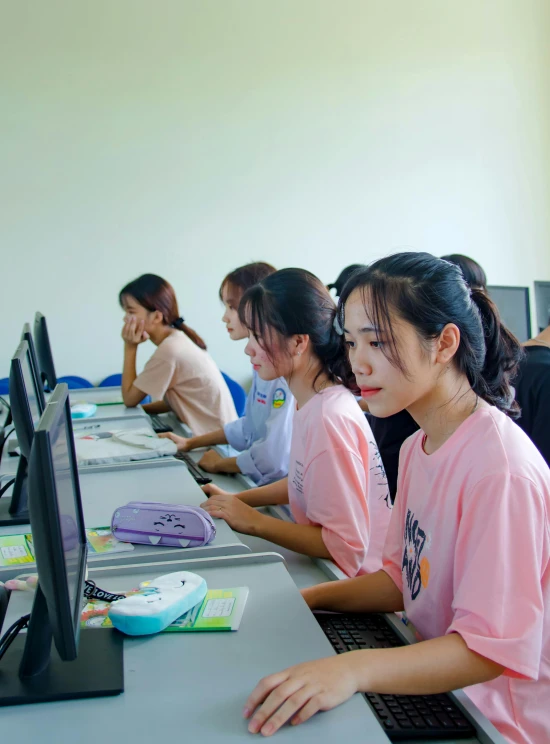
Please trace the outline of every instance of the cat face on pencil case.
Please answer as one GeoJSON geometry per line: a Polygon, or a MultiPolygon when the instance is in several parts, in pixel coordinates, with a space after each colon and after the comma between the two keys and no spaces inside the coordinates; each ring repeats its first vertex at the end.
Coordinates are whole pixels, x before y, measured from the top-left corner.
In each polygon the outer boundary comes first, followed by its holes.
{"type": "Polygon", "coordinates": [[[209,514],[199,507],[161,503],[133,501],[115,510],[112,519],[111,527],[113,535],[118,539],[125,542],[173,547],[197,547],[209,544],[216,536],[216,529],[213,521],[209,514]]]}

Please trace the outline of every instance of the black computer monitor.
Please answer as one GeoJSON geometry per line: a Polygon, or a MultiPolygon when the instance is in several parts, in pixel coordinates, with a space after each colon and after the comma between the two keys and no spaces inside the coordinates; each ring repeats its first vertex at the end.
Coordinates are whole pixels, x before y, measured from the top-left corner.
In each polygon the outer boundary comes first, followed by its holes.
{"type": "Polygon", "coordinates": [[[30,455],[34,432],[43,410],[40,403],[40,398],[32,368],[32,362],[29,347],[26,341],[22,341],[11,361],[9,383],[11,411],[20,451],[18,466],[13,488],[11,499],[3,495],[0,499],[0,526],[8,526],[29,523],[29,518],[27,507],[27,466],[30,455]]]}
{"type": "Polygon", "coordinates": [[[39,366],[43,382],[45,382],[50,390],[54,389],[57,383],[55,368],[47,327],[46,318],[38,311],[35,316],[34,329],[34,338],[39,366]]]}
{"type": "Polygon", "coordinates": [[[30,324],[26,323],[23,328],[21,340],[27,342],[29,349],[33,378],[35,383],[34,387],[36,391],[40,413],[40,416],[43,412],[46,404],[45,400],[44,389],[40,369],[37,358],[34,343],[33,336],[31,331],[30,324]]]}
{"type": "Polygon", "coordinates": [[[35,432],[29,467],[29,506],[34,549],[39,580],[26,637],[17,637],[2,660],[0,679],[0,706],[119,694],[123,689],[122,636],[117,631],[92,629],[80,631],[80,625],[86,569],[87,547],[67,385],[57,386],[35,432]],[[52,639],[56,650],[52,651],[52,639]]]}
{"type": "Polygon", "coordinates": [[[487,289],[491,298],[495,303],[501,315],[502,321],[521,343],[525,342],[531,338],[531,315],[529,293],[529,287],[490,286],[487,289]]]}
{"type": "Polygon", "coordinates": [[[538,331],[539,333],[547,327],[550,323],[550,282],[540,281],[535,281],[535,292],[536,312],[538,331]]]}

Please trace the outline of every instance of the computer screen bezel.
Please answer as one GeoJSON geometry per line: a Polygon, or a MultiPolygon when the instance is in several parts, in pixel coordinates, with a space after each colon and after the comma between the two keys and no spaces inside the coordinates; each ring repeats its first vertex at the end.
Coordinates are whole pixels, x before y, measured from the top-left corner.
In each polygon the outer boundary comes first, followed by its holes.
{"type": "Polygon", "coordinates": [[[21,357],[26,356],[32,374],[32,364],[27,341],[21,341],[11,361],[10,370],[10,402],[13,420],[20,450],[23,456],[28,460],[30,456],[35,429],[24,378],[22,367],[21,357]]]}
{"type": "Polygon", "coordinates": [[[31,324],[25,322],[21,336],[21,340],[27,341],[31,363],[31,369],[34,381],[34,386],[39,406],[40,416],[44,412],[46,404],[42,379],[39,365],[34,344],[34,341],[30,325],[31,324]]]}
{"type": "Polygon", "coordinates": [[[535,305],[536,311],[536,318],[538,334],[539,333],[550,325],[550,309],[547,309],[542,319],[541,317],[539,311],[539,300],[537,290],[540,286],[540,288],[550,289],[550,281],[538,280],[534,282],[535,305]],[[543,320],[543,324],[541,324],[541,320],[543,320]]]}
{"type": "Polygon", "coordinates": [[[39,371],[44,382],[46,382],[50,390],[54,389],[57,383],[55,367],[46,319],[42,313],[36,311],[34,325],[34,338],[39,366],[39,371]]]}
{"type": "Polygon", "coordinates": [[[83,594],[87,559],[87,546],[69,399],[67,384],[60,384],[56,388],[50,400],[35,432],[29,465],[28,486],[28,496],[34,547],[40,586],[46,601],[49,619],[56,647],[62,660],[71,661],[77,657],[83,594]],[[74,607],[70,606],[69,588],[66,569],[53,460],[51,434],[61,422],[65,417],[70,466],[73,483],[78,539],[81,546],[81,556],[75,596],[77,600],[74,607]]]}
{"type": "Polygon", "coordinates": [[[491,290],[495,289],[514,290],[521,290],[524,298],[527,324],[527,337],[525,341],[531,338],[532,332],[531,314],[530,297],[529,287],[523,286],[499,285],[491,285],[486,287],[490,298],[494,300],[491,294],[491,290]]]}

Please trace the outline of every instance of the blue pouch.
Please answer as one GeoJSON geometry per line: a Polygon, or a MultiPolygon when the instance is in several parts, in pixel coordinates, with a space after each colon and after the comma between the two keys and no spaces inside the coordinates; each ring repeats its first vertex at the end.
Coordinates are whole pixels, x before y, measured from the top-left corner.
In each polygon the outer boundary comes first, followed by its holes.
{"type": "Polygon", "coordinates": [[[202,602],[207,592],[207,584],[203,578],[192,572],[175,572],[157,578],[141,585],[139,592],[112,603],[107,614],[114,627],[125,634],[134,636],[154,634],[162,631],[182,615],[198,604],[202,602]]]}

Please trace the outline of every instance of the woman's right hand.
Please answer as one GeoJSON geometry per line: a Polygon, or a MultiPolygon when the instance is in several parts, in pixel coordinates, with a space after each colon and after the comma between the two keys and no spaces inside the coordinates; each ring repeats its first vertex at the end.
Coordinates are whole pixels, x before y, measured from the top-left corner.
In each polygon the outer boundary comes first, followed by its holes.
{"type": "Polygon", "coordinates": [[[230,492],[224,490],[220,488],[212,483],[201,486],[203,491],[208,497],[216,495],[231,495],[230,492]]]}
{"type": "Polygon", "coordinates": [[[190,438],[186,438],[175,434],[172,432],[167,432],[163,433],[159,433],[158,436],[160,438],[167,438],[174,442],[177,446],[177,452],[186,452],[190,451],[191,447],[189,446],[190,438]]]}
{"type": "Polygon", "coordinates": [[[121,336],[127,346],[136,346],[148,340],[150,335],[145,330],[145,323],[143,320],[137,321],[136,317],[129,317],[125,319],[122,331],[121,336]]]}
{"type": "Polygon", "coordinates": [[[317,596],[317,586],[312,586],[301,590],[302,597],[306,602],[311,611],[315,610],[320,609],[317,596]]]}

